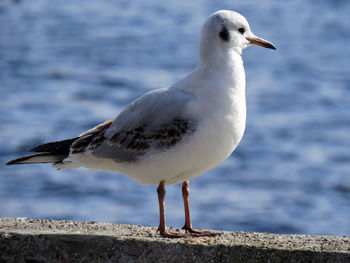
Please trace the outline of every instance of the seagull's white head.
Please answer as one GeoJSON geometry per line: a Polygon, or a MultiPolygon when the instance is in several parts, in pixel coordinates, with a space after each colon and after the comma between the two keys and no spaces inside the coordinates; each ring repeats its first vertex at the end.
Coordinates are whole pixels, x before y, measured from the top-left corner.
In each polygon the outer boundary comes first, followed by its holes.
{"type": "Polygon", "coordinates": [[[256,36],[251,32],[250,27],[245,17],[236,12],[228,10],[220,10],[210,16],[202,27],[200,43],[200,57],[203,59],[214,56],[218,56],[222,55],[227,56],[230,52],[234,51],[241,54],[242,50],[252,45],[258,45],[266,48],[275,49],[272,43],[268,42],[268,41],[256,36]]]}

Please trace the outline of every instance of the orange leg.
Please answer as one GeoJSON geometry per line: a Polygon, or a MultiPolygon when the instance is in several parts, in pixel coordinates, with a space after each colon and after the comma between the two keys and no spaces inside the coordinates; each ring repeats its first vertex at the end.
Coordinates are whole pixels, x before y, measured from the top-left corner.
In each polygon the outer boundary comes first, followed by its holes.
{"type": "Polygon", "coordinates": [[[185,237],[189,236],[189,234],[181,233],[174,233],[167,231],[165,221],[164,204],[164,200],[166,192],[165,189],[165,185],[164,181],[161,181],[157,189],[159,204],[159,209],[160,217],[158,231],[159,231],[161,236],[171,238],[178,238],[185,237]]]}
{"type": "Polygon", "coordinates": [[[194,236],[214,236],[220,234],[220,233],[205,231],[194,230],[192,227],[191,219],[190,215],[189,200],[189,192],[190,194],[189,187],[189,182],[187,181],[185,181],[182,186],[182,193],[184,202],[185,218],[185,225],[181,228],[184,229],[188,233],[194,234],[194,236]]]}

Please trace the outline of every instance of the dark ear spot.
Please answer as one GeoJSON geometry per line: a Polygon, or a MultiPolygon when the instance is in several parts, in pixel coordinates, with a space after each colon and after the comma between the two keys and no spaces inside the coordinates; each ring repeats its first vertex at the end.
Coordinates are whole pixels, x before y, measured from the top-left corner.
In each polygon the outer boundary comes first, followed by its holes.
{"type": "Polygon", "coordinates": [[[229,41],[230,39],[229,31],[228,31],[226,27],[223,27],[220,32],[219,35],[220,38],[224,41],[229,41]]]}

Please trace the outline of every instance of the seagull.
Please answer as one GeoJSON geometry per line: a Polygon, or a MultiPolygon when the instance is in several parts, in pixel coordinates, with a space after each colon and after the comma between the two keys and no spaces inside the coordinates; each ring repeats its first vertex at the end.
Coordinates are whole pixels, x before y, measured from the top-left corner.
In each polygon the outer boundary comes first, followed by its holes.
{"type": "Polygon", "coordinates": [[[200,59],[198,66],[184,78],[170,87],[151,91],[128,104],[116,117],[94,127],[75,138],[43,144],[32,149],[36,154],[25,156],[8,162],[7,165],[37,163],[52,163],[57,169],[67,169],[83,167],[96,171],[101,170],[125,175],[141,184],[157,186],[160,219],[158,230],[161,236],[171,238],[194,236],[213,236],[219,234],[209,231],[196,230],[192,228],[189,204],[189,181],[220,164],[233,152],[243,137],[246,121],[245,74],[242,57],[242,50],[252,45],[256,45],[271,49],[276,49],[273,44],[253,34],[245,17],[235,11],[221,10],[212,14],[204,24],[201,30],[199,51],[200,59]],[[164,210],[165,186],[182,182],[182,192],[185,216],[184,232],[171,232],[166,227],[164,210]]]}

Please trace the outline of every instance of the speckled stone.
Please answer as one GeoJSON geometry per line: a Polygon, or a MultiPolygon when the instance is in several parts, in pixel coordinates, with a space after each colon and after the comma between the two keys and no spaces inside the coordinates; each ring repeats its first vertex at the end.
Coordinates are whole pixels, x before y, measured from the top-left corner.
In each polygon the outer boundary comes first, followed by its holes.
{"type": "MultiPolygon", "coordinates": [[[[61,221],[19,218],[1,218],[0,223],[0,262],[350,262],[350,237],[292,235],[281,235],[266,233],[225,232],[215,237],[195,237],[176,239],[163,238],[158,235],[155,227],[150,227],[130,225],[122,225],[94,222],[76,222],[65,220],[61,221]]],[[[181,231],[176,229],[172,231],[181,231]]]]}

